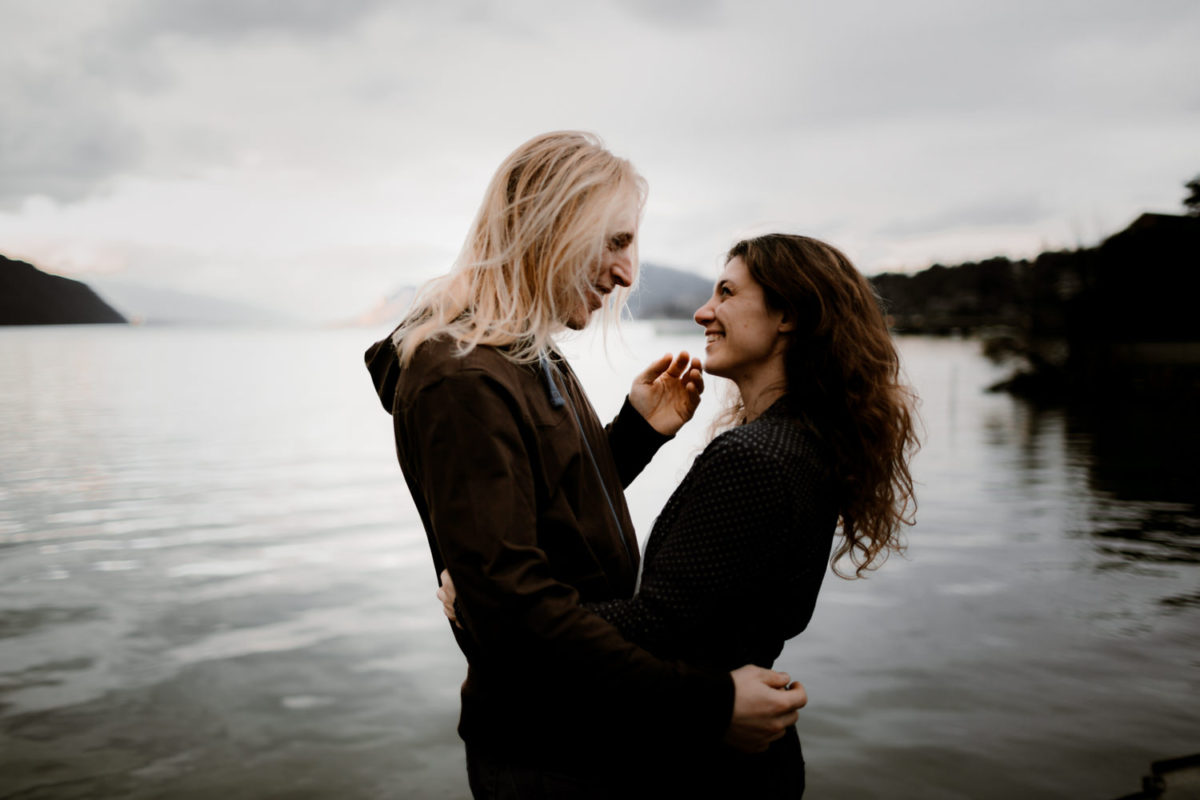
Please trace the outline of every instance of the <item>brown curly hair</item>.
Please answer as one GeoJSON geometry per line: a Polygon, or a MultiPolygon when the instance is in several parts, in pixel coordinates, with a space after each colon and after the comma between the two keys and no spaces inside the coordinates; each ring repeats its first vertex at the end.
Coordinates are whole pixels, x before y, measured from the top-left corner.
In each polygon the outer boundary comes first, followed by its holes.
{"type": "Polygon", "coordinates": [[[831,451],[843,539],[832,557],[834,573],[851,578],[837,563],[848,555],[855,578],[881,565],[891,552],[904,552],[900,526],[913,524],[916,505],[908,462],[919,446],[914,424],[916,397],[909,387],[900,382],[900,360],[873,288],[838,249],[818,240],[800,235],[770,234],[736,243],[725,261],[740,257],[763,290],[766,304],[796,321],[785,352],[786,394],[790,405],[831,451]]]}

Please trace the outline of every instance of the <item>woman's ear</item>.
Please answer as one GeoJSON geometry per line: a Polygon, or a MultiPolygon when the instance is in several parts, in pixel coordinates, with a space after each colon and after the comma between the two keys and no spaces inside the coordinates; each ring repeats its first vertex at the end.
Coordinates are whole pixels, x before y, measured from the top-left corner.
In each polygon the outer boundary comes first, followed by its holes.
{"type": "Polygon", "coordinates": [[[793,316],[788,314],[784,314],[777,329],[781,333],[790,333],[796,329],[796,325],[793,316]]]}

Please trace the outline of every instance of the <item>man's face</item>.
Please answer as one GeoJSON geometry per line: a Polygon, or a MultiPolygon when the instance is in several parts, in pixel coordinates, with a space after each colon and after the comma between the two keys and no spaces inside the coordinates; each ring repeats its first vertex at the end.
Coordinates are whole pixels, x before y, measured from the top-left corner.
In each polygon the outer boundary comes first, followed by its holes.
{"type": "Polygon", "coordinates": [[[567,316],[566,324],[570,329],[579,330],[585,327],[592,313],[602,307],[605,297],[617,287],[629,287],[634,279],[633,246],[637,228],[637,216],[635,208],[620,215],[606,238],[606,246],[597,264],[593,265],[590,284],[583,302],[576,306],[567,316]]]}

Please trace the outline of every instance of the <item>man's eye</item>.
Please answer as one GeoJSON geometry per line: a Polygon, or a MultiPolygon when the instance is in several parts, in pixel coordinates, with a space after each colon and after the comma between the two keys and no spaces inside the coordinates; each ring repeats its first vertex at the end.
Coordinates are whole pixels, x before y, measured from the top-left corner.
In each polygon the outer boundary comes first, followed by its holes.
{"type": "Polygon", "coordinates": [[[612,237],[609,242],[609,249],[613,251],[619,251],[628,247],[632,242],[632,234],[624,233],[612,237]]]}

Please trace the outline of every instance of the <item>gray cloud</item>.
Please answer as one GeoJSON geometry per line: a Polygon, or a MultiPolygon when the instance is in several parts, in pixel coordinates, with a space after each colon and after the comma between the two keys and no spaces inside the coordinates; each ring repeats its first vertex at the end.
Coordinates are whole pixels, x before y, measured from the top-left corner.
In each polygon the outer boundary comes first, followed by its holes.
{"type": "MultiPolygon", "coordinates": [[[[28,196],[42,195],[64,204],[83,200],[108,186],[114,177],[146,165],[153,133],[142,128],[136,112],[153,106],[156,97],[169,91],[177,79],[169,68],[170,50],[154,46],[159,36],[178,35],[203,40],[226,40],[264,33],[311,37],[336,36],[389,4],[384,0],[343,0],[335,4],[318,0],[291,0],[285,4],[266,0],[135,0],[70,9],[62,18],[49,4],[46,11],[19,5],[5,16],[10,28],[0,33],[0,92],[5,99],[0,112],[0,210],[16,211],[28,196]]],[[[217,155],[226,151],[220,144],[194,131],[169,145],[176,150],[217,155]]]]}
{"type": "Polygon", "coordinates": [[[17,210],[27,196],[42,195],[63,202],[81,200],[95,193],[114,175],[139,163],[142,150],[138,135],[119,123],[103,121],[101,109],[77,109],[72,116],[59,115],[39,121],[24,118],[21,125],[38,124],[38,129],[20,128],[11,121],[0,118],[0,149],[4,154],[0,161],[0,210],[17,210]]]}
{"type": "Polygon", "coordinates": [[[898,219],[877,229],[876,233],[884,237],[904,237],[969,226],[1011,226],[1032,225],[1044,217],[1046,210],[1036,196],[1029,195],[1016,197],[995,197],[980,202],[949,209],[944,212],[922,217],[898,219]]]}
{"type": "Polygon", "coordinates": [[[51,72],[31,64],[9,62],[0,83],[5,100],[0,112],[0,209],[13,210],[29,195],[43,195],[62,202],[79,201],[105,185],[111,176],[140,164],[145,142],[137,129],[122,118],[111,86],[69,66],[51,72]]]}
{"type": "Polygon", "coordinates": [[[169,3],[158,0],[140,0],[115,27],[128,39],[150,38],[163,34],[176,34],[205,39],[228,39],[266,32],[318,37],[339,33],[355,25],[375,11],[391,6],[386,0],[340,0],[334,3],[323,0],[289,0],[283,3],[272,0],[173,0],[169,3]]]}
{"type": "Polygon", "coordinates": [[[618,4],[636,16],[663,27],[678,28],[702,27],[712,25],[725,17],[725,3],[721,0],[618,0],[618,4]]]}
{"type": "MultiPolygon", "coordinates": [[[[1157,2],[1148,6],[1118,2],[968,3],[924,0],[918,4],[846,2],[804,8],[786,18],[764,13],[760,22],[765,40],[761,57],[781,95],[773,117],[786,125],[802,121],[811,124],[936,113],[965,117],[982,112],[1103,115],[1113,107],[1172,110],[1187,77],[1200,71],[1200,47],[1181,60],[1189,48],[1180,41],[1181,32],[1200,29],[1200,6],[1192,2],[1157,2]],[[1172,78],[1162,67],[1163,58],[1175,59],[1177,70],[1172,78]]],[[[1193,80],[1186,91],[1195,98],[1200,88],[1193,80]]]]}

